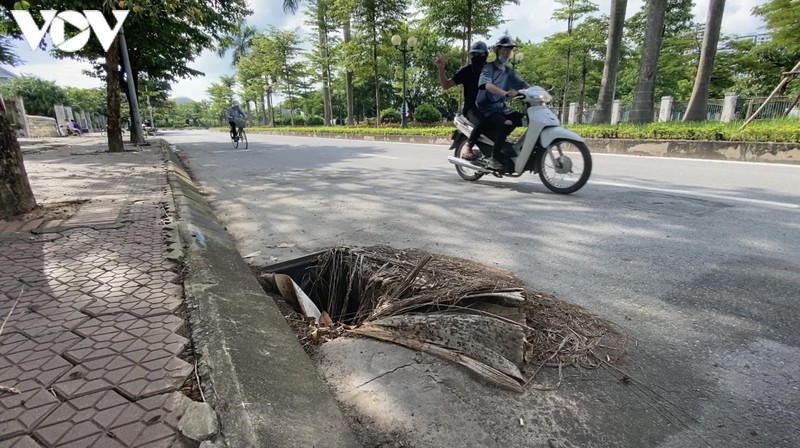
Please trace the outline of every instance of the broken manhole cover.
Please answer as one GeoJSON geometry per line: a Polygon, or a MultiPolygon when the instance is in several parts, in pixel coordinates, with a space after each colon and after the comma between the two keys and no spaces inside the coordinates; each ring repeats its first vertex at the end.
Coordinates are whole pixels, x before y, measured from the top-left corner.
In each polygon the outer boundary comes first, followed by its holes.
{"type": "Polygon", "coordinates": [[[534,378],[541,368],[570,366],[590,368],[621,362],[624,356],[624,338],[611,324],[598,318],[581,307],[529,289],[513,274],[463,259],[433,254],[417,249],[399,250],[383,246],[369,247],[339,247],[290,261],[259,269],[259,280],[268,292],[280,294],[294,308],[286,318],[305,346],[319,344],[343,336],[364,336],[401,345],[429,353],[458,364],[496,385],[510,390],[521,391],[527,386],[535,387],[534,378]]]}

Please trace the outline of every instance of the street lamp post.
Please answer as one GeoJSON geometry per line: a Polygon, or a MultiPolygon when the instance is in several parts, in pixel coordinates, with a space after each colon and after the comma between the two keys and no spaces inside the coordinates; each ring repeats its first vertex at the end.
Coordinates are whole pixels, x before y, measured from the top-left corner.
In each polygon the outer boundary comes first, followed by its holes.
{"type": "Polygon", "coordinates": [[[407,128],[407,122],[408,108],[406,98],[406,54],[413,49],[417,42],[417,38],[410,36],[405,43],[399,35],[394,35],[391,39],[392,44],[402,53],[402,70],[403,74],[402,87],[401,123],[402,128],[407,128]]]}

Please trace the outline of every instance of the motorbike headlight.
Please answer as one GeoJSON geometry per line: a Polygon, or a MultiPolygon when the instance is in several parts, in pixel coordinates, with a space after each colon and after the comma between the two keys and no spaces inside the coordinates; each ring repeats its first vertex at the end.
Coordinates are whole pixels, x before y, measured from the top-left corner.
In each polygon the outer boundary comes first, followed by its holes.
{"type": "Polygon", "coordinates": [[[551,102],[552,100],[552,96],[546,91],[543,90],[539,92],[539,98],[542,102],[547,103],[551,102]]]}

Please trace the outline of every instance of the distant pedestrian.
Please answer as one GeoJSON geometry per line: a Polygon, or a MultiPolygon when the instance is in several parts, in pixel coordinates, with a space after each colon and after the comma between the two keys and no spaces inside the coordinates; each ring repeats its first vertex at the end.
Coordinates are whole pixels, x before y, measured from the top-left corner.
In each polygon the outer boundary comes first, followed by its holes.
{"type": "Polygon", "coordinates": [[[83,135],[79,125],[77,123],[75,119],[72,119],[69,123],[71,131],[77,135],[79,136],[83,135]]]}

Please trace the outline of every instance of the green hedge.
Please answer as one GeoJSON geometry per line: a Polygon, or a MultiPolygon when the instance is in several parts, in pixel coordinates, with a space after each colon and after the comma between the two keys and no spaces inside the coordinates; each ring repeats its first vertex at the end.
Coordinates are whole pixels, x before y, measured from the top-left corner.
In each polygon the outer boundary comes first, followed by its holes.
{"type": "Polygon", "coordinates": [[[768,120],[752,122],[742,131],[738,130],[744,122],[733,122],[729,123],[713,122],[692,123],[682,122],[653,123],[641,125],[623,123],[616,125],[576,125],[567,127],[585,138],[664,139],[693,140],[771,142],[800,142],[800,120],[768,120]]]}
{"type": "MultiPolygon", "coordinates": [[[[738,130],[742,122],[723,123],[717,122],[689,123],[679,122],[657,123],[638,125],[623,123],[615,125],[574,125],[566,127],[586,138],[655,139],[772,142],[783,142],[800,143],[800,120],[788,119],[784,120],[767,120],[750,123],[742,132],[738,130]]],[[[455,128],[449,123],[447,126],[418,127],[400,128],[395,125],[377,128],[362,126],[349,127],[345,126],[324,127],[312,126],[278,127],[274,128],[264,127],[253,128],[254,131],[304,132],[353,133],[372,135],[412,135],[450,137],[455,128]]],[[[524,132],[524,128],[517,128],[512,135],[518,136],[524,132]]]]}

